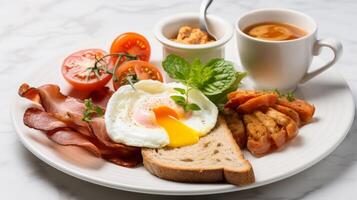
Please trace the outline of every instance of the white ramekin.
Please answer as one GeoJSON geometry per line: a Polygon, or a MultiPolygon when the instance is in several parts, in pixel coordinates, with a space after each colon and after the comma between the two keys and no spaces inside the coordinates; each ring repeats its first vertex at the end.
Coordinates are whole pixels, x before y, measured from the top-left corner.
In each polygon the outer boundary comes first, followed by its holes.
{"type": "Polygon", "coordinates": [[[199,27],[199,19],[198,14],[194,13],[185,13],[167,17],[162,20],[158,22],[155,28],[155,35],[158,40],[163,44],[163,59],[170,54],[175,54],[183,57],[189,61],[191,61],[196,58],[200,58],[202,62],[206,62],[213,58],[224,58],[225,54],[225,45],[232,37],[233,33],[233,29],[232,25],[220,18],[212,15],[208,15],[207,18],[209,29],[217,38],[217,41],[211,42],[206,44],[192,45],[179,43],[172,40],[177,34],[180,27],[186,25],[193,27],[199,27]]]}

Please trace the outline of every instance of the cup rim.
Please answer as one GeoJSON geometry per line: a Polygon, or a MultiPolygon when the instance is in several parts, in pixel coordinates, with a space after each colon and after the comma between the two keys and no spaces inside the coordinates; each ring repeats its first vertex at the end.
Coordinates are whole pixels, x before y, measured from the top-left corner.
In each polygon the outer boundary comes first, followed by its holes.
{"type": "Polygon", "coordinates": [[[192,50],[205,49],[215,48],[223,45],[227,43],[232,37],[234,32],[233,31],[233,26],[229,23],[224,20],[223,19],[213,15],[207,15],[207,18],[209,18],[213,19],[219,23],[225,25],[223,26],[228,27],[225,31],[224,36],[219,39],[213,42],[212,42],[205,44],[198,44],[192,45],[188,44],[184,44],[173,41],[164,36],[163,32],[163,28],[169,23],[174,21],[178,21],[181,18],[199,18],[199,14],[197,13],[179,13],[181,14],[177,14],[166,17],[161,20],[156,24],[154,29],[155,31],[155,36],[162,44],[170,47],[188,50],[192,50]]]}
{"type": "Polygon", "coordinates": [[[242,15],[235,21],[235,25],[234,25],[237,32],[237,33],[241,35],[247,39],[250,39],[259,42],[275,44],[282,43],[288,43],[295,42],[307,39],[308,38],[315,34],[317,31],[317,24],[315,20],[310,16],[302,12],[289,9],[279,8],[264,8],[262,9],[256,9],[248,12],[242,15]],[[239,27],[239,23],[242,19],[244,17],[251,14],[259,12],[265,12],[268,11],[280,11],[293,13],[293,14],[302,16],[306,18],[311,21],[314,26],[313,30],[306,35],[300,38],[295,39],[291,40],[283,40],[279,41],[271,40],[265,40],[257,38],[250,36],[242,31],[239,27]]]}

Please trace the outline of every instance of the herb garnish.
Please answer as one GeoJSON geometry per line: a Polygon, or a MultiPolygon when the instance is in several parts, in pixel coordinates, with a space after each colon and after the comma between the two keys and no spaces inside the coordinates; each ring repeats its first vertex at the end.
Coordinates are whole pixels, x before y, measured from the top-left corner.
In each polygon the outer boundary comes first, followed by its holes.
{"type": "Polygon", "coordinates": [[[184,88],[175,88],[173,89],[185,96],[175,95],[170,97],[175,103],[183,107],[183,108],[185,112],[201,110],[201,109],[197,104],[193,103],[189,103],[188,96],[189,91],[193,88],[182,89],[184,88]]]}
{"type": "Polygon", "coordinates": [[[104,111],[101,107],[94,105],[91,99],[89,98],[84,100],[85,110],[83,112],[83,116],[82,120],[86,122],[90,122],[93,116],[97,116],[99,117],[103,116],[104,112],[104,111]]]}
{"type": "Polygon", "coordinates": [[[295,98],[294,93],[290,91],[291,92],[288,92],[285,96],[287,100],[291,102],[295,100],[295,98]]]}
{"type": "Polygon", "coordinates": [[[280,97],[282,97],[282,95],[280,91],[276,88],[272,91],[274,92],[280,97]]]}
{"type": "Polygon", "coordinates": [[[139,56],[135,55],[131,55],[126,53],[114,53],[110,54],[107,54],[99,58],[98,59],[96,55],[95,58],[96,61],[93,66],[86,69],[88,72],[88,74],[86,76],[86,81],[89,81],[90,74],[93,73],[94,73],[96,77],[100,80],[100,74],[101,70],[102,72],[114,75],[113,80],[114,82],[118,81],[118,77],[114,73],[116,70],[120,65],[122,61],[137,60],[139,56]],[[105,60],[103,60],[107,57],[117,57],[117,59],[114,65],[114,68],[111,70],[108,69],[108,62],[105,60]]]}
{"type": "Polygon", "coordinates": [[[284,97],[290,102],[294,101],[295,100],[295,96],[293,92],[291,91],[290,91],[285,94],[284,94],[277,89],[274,89],[273,92],[274,92],[280,97],[284,97]]]}
{"type": "Polygon", "coordinates": [[[133,90],[137,90],[136,89],[134,86],[135,83],[139,81],[139,79],[138,79],[136,74],[128,74],[126,78],[129,84],[133,89],[133,90]]]}
{"type": "Polygon", "coordinates": [[[206,64],[202,64],[200,60],[196,59],[191,63],[190,63],[181,57],[173,54],[171,54],[161,63],[164,69],[170,77],[182,83],[190,88],[194,88],[199,90],[221,109],[227,100],[227,94],[237,89],[240,82],[246,75],[246,73],[237,72],[234,68],[234,64],[233,63],[220,58],[216,58],[211,60],[206,64]]]}

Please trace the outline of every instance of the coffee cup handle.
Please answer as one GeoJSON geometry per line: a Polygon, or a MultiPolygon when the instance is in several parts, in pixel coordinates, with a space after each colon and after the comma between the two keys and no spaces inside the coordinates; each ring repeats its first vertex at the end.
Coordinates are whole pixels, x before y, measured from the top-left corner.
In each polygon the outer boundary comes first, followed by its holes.
{"type": "Polygon", "coordinates": [[[321,39],[316,41],[313,48],[313,54],[314,56],[318,56],[320,54],[322,47],[327,47],[331,49],[333,51],[334,55],[333,59],[324,65],[317,69],[306,73],[300,82],[300,83],[304,83],[323,72],[329,68],[337,62],[342,54],[343,50],[342,44],[338,41],[332,38],[328,38],[324,39],[321,39]]]}

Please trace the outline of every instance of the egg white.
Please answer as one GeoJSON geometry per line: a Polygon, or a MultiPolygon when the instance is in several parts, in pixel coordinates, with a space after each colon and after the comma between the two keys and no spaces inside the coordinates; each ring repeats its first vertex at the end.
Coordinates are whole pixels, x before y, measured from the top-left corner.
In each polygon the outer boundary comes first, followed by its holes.
{"type": "MultiPolygon", "coordinates": [[[[134,88],[129,85],[120,87],[112,96],[108,102],[105,114],[105,122],[107,131],[111,139],[116,142],[132,146],[141,147],[158,148],[163,147],[169,144],[169,138],[165,130],[159,126],[150,127],[146,127],[136,121],[133,117],[133,110],[142,104],[146,99],[155,97],[162,98],[169,98],[173,95],[182,95],[173,89],[176,88],[187,88],[183,85],[175,82],[169,83],[164,83],[152,80],[143,80],[134,84],[134,88]]],[[[217,121],[218,111],[217,107],[204,95],[199,90],[191,89],[189,92],[189,99],[191,103],[196,103],[202,110],[192,112],[192,115],[186,118],[180,119],[180,121],[195,130],[199,132],[201,136],[208,134],[214,127],[217,121]]]]}

